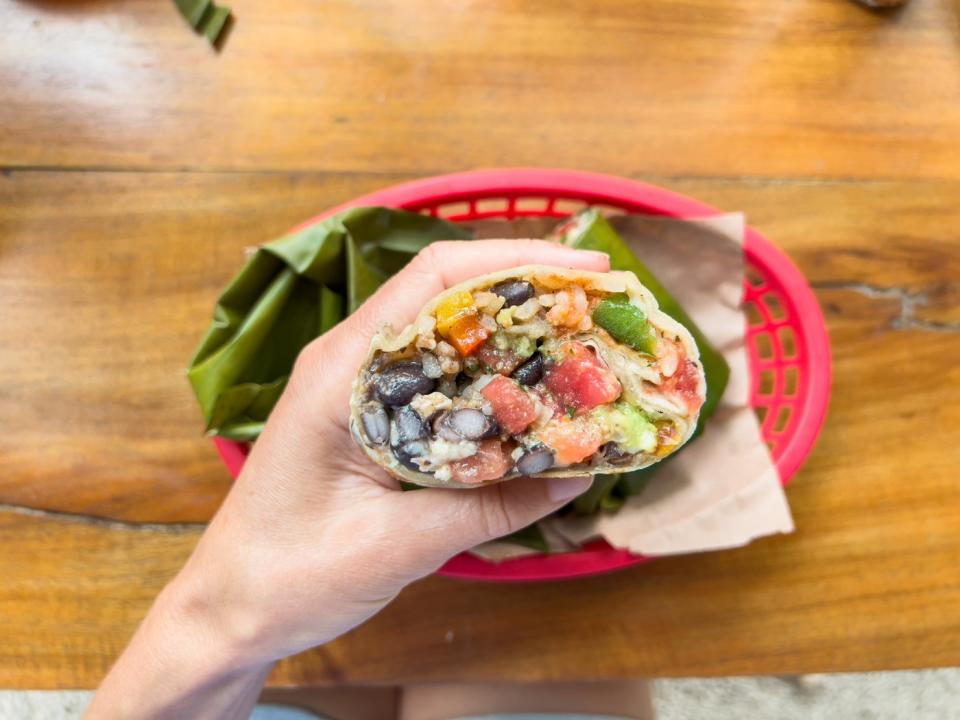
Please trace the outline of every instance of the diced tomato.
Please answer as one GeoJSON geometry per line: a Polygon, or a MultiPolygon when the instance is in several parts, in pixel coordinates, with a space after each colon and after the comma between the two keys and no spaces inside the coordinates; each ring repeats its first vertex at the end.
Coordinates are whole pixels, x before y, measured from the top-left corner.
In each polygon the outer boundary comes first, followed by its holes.
{"type": "Polygon", "coordinates": [[[537,410],[532,400],[517,382],[499,374],[485,386],[481,392],[484,398],[491,404],[495,418],[502,429],[509,434],[517,434],[526,429],[537,418],[537,410]]]}
{"type": "Polygon", "coordinates": [[[579,414],[593,408],[616,400],[622,392],[622,387],[615,375],[594,352],[580,342],[565,342],[560,349],[561,359],[546,373],[545,384],[562,406],[572,408],[579,414]]]}
{"type": "Polygon", "coordinates": [[[688,358],[684,358],[675,373],[664,381],[661,387],[663,391],[674,394],[685,404],[691,413],[697,412],[705,399],[698,392],[700,381],[700,374],[696,364],[688,358]]]}
{"type": "Polygon", "coordinates": [[[455,322],[444,335],[450,343],[462,356],[466,357],[482,346],[491,333],[481,324],[475,313],[461,318],[455,322]]]}
{"type": "Polygon", "coordinates": [[[564,415],[567,411],[567,408],[562,406],[557,398],[551,393],[541,386],[535,386],[531,389],[533,393],[542,404],[551,410],[551,417],[564,415]]]}
{"type": "Polygon", "coordinates": [[[450,463],[451,476],[455,481],[463,483],[480,483],[499,479],[508,473],[513,465],[509,445],[497,439],[488,439],[480,442],[477,453],[469,457],[450,463]]]}
{"type": "Polygon", "coordinates": [[[477,351],[476,356],[480,363],[492,372],[504,375],[509,375],[521,364],[521,360],[516,353],[509,349],[500,349],[490,342],[487,342],[477,351]]]}
{"type": "Polygon", "coordinates": [[[564,419],[558,422],[552,423],[543,428],[538,434],[539,438],[554,451],[556,462],[561,465],[569,465],[582,461],[595,453],[603,443],[604,439],[602,430],[597,424],[581,419],[572,420],[564,419]]]}

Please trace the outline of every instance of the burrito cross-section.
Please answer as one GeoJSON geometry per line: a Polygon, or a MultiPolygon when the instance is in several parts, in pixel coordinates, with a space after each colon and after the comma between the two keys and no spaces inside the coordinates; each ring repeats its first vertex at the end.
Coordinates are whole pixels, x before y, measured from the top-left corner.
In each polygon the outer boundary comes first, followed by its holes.
{"type": "Polygon", "coordinates": [[[355,381],[351,401],[351,425],[354,436],[370,458],[398,478],[423,486],[470,488],[523,476],[556,476],[626,472],[646,467],[677,451],[692,435],[705,394],[705,380],[696,344],[685,327],[659,310],[655,299],[631,272],[598,273],[532,265],[477,277],[444,291],[425,306],[413,323],[398,333],[386,326],[372,339],[369,354],[355,381]]]}

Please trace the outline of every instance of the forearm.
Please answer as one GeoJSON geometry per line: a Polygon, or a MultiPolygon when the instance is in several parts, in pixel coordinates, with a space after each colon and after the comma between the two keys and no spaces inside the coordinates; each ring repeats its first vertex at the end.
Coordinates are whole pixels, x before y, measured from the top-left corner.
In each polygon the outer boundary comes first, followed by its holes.
{"type": "Polygon", "coordinates": [[[245,660],[236,640],[222,623],[199,588],[199,581],[182,572],[160,595],[126,649],[106,678],[95,696],[87,716],[91,720],[131,718],[157,720],[163,718],[234,719],[248,716],[273,665],[245,660]]]}

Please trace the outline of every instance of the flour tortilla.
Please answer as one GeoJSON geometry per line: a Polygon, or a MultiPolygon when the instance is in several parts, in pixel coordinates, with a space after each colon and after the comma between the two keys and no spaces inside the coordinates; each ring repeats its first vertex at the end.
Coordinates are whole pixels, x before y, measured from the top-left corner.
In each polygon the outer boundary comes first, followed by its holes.
{"type": "MultiPolygon", "coordinates": [[[[574,282],[581,285],[588,292],[624,293],[645,311],[649,323],[660,333],[681,343],[688,359],[695,363],[699,371],[698,395],[703,398],[706,388],[698,348],[688,330],[675,320],[659,310],[656,300],[632,273],[616,271],[600,273],[541,265],[527,265],[472,278],[442,292],[426,304],[413,322],[397,334],[390,325],[383,326],[371,340],[369,352],[353,383],[351,402],[351,430],[358,443],[372,460],[395,477],[420,486],[471,489],[520,477],[515,471],[488,483],[459,483],[455,481],[442,481],[430,473],[417,472],[401,464],[388,446],[372,447],[362,440],[360,418],[363,407],[369,397],[369,371],[379,353],[391,353],[413,349],[417,334],[417,321],[424,316],[433,316],[439,304],[453,294],[464,291],[479,292],[505,280],[528,280],[539,286],[558,290],[574,282]]],[[[577,340],[593,347],[617,375],[624,389],[624,396],[646,411],[656,406],[658,417],[668,419],[676,424],[681,440],[670,453],[676,452],[694,433],[699,412],[690,414],[685,408],[662,403],[658,404],[643,390],[642,379],[638,376],[618,371],[634,353],[631,349],[617,342],[604,332],[590,331],[573,335],[577,340]]],[[[662,457],[640,456],[636,463],[628,465],[612,465],[605,461],[590,467],[579,466],[552,469],[537,476],[550,477],[623,473],[643,468],[658,462],[662,457]]]]}

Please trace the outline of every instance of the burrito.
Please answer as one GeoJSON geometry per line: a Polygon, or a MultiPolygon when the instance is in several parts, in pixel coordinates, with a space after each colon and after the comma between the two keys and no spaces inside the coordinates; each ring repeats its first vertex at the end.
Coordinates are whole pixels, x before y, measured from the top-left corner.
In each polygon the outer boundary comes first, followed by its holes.
{"type": "Polygon", "coordinates": [[[397,333],[387,325],[376,334],[351,390],[351,430],[366,455],[397,478],[424,487],[472,488],[523,476],[560,476],[627,473],[653,464],[677,451],[693,434],[707,388],[696,344],[686,328],[660,310],[653,296],[631,272],[596,273],[534,264],[474,278],[442,292],[425,306],[413,323],[397,333]]]}

